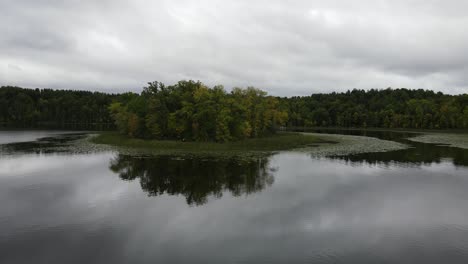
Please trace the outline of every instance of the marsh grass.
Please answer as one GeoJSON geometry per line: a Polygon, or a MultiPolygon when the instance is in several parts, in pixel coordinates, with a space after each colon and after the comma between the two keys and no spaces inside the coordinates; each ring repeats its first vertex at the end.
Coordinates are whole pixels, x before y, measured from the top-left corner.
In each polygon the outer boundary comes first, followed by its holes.
{"type": "Polygon", "coordinates": [[[298,133],[287,132],[279,133],[266,137],[252,139],[248,139],[234,142],[223,143],[207,142],[186,142],[170,140],[149,140],[130,138],[115,132],[104,132],[90,139],[92,143],[99,144],[103,144],[127,148],[143,150],[147,150],[153,153],[241,153],[264,152],[271,152],[312,146],[323,143],[330,143],[330,141],[325,140],[318,136],[298,133]]]}

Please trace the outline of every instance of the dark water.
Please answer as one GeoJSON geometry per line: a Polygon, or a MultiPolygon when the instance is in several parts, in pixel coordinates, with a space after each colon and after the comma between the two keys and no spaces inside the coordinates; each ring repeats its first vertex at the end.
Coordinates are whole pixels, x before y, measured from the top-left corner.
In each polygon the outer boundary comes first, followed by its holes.
{"type": "MultiPolygon", "coordinates": [[[[67,148],[67,143],[84,136],[77,133],[63,136],[52,135],[35,142],[10,143],[18,140],[15,135],[0,132],[2,141],[0,160],[0,263],[468,263],[468,150],[409,142],[403,139],[409,135],[398,133],[372,133],[368,135],[410,143],[414,148],[399,151],[315,159],[304,153],[284,152],[257,159],[165,156],[155,157],[126,155],[115,152],[88,153],[67,148]]],[[[37,138],[34,134],[23,133],[20,138],[37,138]]]]}

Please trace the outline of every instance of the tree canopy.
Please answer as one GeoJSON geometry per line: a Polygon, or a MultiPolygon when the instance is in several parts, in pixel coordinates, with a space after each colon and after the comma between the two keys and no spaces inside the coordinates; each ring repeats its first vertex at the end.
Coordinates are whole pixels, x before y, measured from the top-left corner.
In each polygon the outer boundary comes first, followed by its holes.
{"type": "Polygon", "coordinates": [[[396,89],[370,90],[352,90],[342,93],[316,94],[298,97],[274,97],[261,90],[252,87],[244,88],[235,88],[228,92],[221,86],[209,87],[198,81],[181,81],[173,85],[167,86],[159,82],[152,82],[139,93],[108,94],[99,92],[41,89],[28,89],[6,86],[0,88],[0,125],[21,128],[46,127],[76,129],[97,129],[114,128],[131,137],[145,138],[224,142],[242,139],[259,137],[273,133],[281,126],[294,127],[414,128],[419,129],[468,129],[468,95],[448,95],[427,90],[396,89]]]}
{"type": "Polygon", "coordinates": [[[109,108],[112,115],[120,132],[132,137],[163,139],[171,139],[224,142],[241,139],[258,137],[275,132],[277,127],[286,123],[287,119],[287,111],[280,106],[278,98],[267,96],[266,92],[250,87],[245,89],[235,88],[228,94],[222,86],[209,87],[200,82],[190,81],[181,81],[174,85],[166,86],[159,82],[153,82],[148,84],[139,95],[133,94],[122,97],[117,101],[111,104],[109,108]]]}
{"type": "Polygon", "coordinates": [[[457,129],[468,128],[468,95],[447,95],[428,90],[392,89],[388,88],[383,90],[354,90],[343,93],[317,94],[301,97],[281,98],[281,104],[285,105],[289,115],[288,126],[295,127],[348,127],[365,128],[369,127],[382,128],[405,128],[428,129],[457,129]]]}
{"type": "Polygon", "coordinates": [[[82,91],[41,89],[26,89],[17,87],[5,86],[0,88],[0,126],[23,128],[39,128],[43,127],[48,128],[77,129],[104,129],[113,127],[113,122],[107,108],[116,97],[115,95],[96,92],[82,91]]]}

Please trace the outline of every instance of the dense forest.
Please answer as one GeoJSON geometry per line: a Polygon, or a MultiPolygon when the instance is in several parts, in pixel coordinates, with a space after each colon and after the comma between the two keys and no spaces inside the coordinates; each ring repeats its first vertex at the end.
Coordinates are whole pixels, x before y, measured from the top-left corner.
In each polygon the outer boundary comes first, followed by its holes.
{"type": "Polygon", "coordinates": [[[287,111],[280,106],[278,98],[267,96],[266,92],[253,88],[242,89],[237,87],[228,94],[222,86],[208,87],[200,82],[190,81],[181,81],[174,85],[168,86],[158,82],[149,83],[140,95],[130,94],[120,97],[119,101],[115,102],[110,106],[110,110],[119,131],[132,137],[146,138],[225,142],[235,140],[258,137],[273,133],[287,121],[287,111]]]}
{"type": "Polygon", "coordinates": [[[113,121],[109,113],[108,108],[112,101],[116,99],[118,95],[107,94],[98,92],[44,89],[27,89],[5,86],[0,88],[0,127],[27,128],[49,128],[72,129],[97,129],[99,130],[113,128],[113,121]]]}
{"type": "Polygon", "coordinates": [[[228,92],[221,86],[209,87],[200,82],[190,81],[181,81],[173,85],[167,86],[159,82],[152,82],[139,93],[109,94],[97,92],[64,90],[38,89],[25,89],[17,87],[0,87],[0,127],[35,128],[41,127],[77,129],[104,129],[115,128],[130,137],[223,142],[272,134],[280,127],[300,128],[309,127],[400,128],[433,129],[468,129],[468,95],[448,95],[427,90],[393,89],[375,90],[353,90],[343,93],[316,94],[299,97],[278,97],[268,96],[266,92],[250,87],[245,89],[235,88],[228,92]]]}
{"type": "Polygon", "coordinates": [[[448,95],[427,90],[392,89],[388,88],[383,90],[354,90],[344,93],[314,94],[310,96],[285,98],[281,98],[281,104],[287,108],[289,117],[288,126],[293,127],[348,127],[365,128],[369,127],[382,128],[405,128],[428,129],[453,129],[468,128],[468,95],[448,95]]]}

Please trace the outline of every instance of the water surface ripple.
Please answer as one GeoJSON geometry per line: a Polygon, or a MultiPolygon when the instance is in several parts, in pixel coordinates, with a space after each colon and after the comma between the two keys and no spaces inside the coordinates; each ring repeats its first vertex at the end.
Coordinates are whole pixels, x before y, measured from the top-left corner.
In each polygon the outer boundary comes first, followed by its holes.
{"type": "Polygon", "coordinates": [[[409,149],[388,152],[324,157],[311,156],[306,153],[290,151],[249,159],[222,157],[135,156],[115,151],[73,151],[73,141],[82,139],[84,135],[75,133],[69,135],[41,134],[42,140],[24,131],[15,143],[15,135],[0,132],[3,139],[0,157],[0,263],[369,263],[468,263],[468,150],[408,141],[406,134],[372,133],[367,135],[411,145],[409,149]]]}

